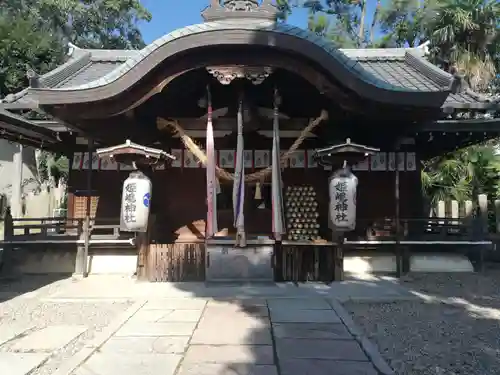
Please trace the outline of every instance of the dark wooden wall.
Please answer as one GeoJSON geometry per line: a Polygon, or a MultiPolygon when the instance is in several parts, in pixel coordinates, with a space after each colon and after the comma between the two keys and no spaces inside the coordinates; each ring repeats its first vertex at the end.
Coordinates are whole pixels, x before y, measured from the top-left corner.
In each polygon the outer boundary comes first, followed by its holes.
{"type": "MultiPolygon", "coordinates": [[[[155,171],[153,177],[153,190],[152,209],[157,218],[153,238],[160,243],[187,242],[203,239],[204,235],[206,211],[206,188],[204,168],[169,168],[162,171],[155,171]]],[[[357,206],[358,227],[357,232],[362,233],[366,225],[378,219],[394,216],[395,209],[394,190],[394,172],[370,172],[356,171],[355,174],[359,180],[357,206]]],[[[118,218],[120,213],[121,190],[123,182],[130,172],[106,171],[93,171],[92,186],[99,196],[96,212],[96,218],[118,218]]],[[[327,222],[328,198],[328,177],[331,172],[319,168],[309,169],[296,169],[286,168],[282,174],[285,187],[289,185],[313,185],[317,193],[323,235],[328,236],[327,222]]],[[[422,216],[422,204],[419,171],[400,173],[400,197],[401,217],[422,216]]],[[[262,210],[252,210],[245,213],[247,232],[257,234],[271,234],[271,212],[269,208],[262,210]]],[[[86,188],[86,171],[72,171],[69,184],[70,192],[86,188]]],[[[218,212],[219,229],[228,228],[232,233],[232,210],[218,212]]],[[[72,216],[78,216],[74,206],[72,216]]],[[[82,206],[80,201],[80,211],[82,206]]]]}

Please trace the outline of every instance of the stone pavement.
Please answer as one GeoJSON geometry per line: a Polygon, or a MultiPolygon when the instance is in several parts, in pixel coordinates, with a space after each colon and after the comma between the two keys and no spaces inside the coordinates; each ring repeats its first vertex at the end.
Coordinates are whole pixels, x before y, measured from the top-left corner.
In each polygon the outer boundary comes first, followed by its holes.
{"type": "Polygon", "coordinates": [[[222,300],[185,298],[151,300],[145,303],[108,337],[89,351],[86,359],[74,370],[69,373],[73,375],[284,375],[370,375],[392,373],[376,351],[359,333],[343,308],[336,302],[321,298],[285,298],[222,300]]]}
{"type": "Polygon", "coordinates": [[[21,326],[8,326],[0,329],[0,374],[19,375],[24,375],[29,373],[46,362],[55,351],[59,350],[85,332],[88,327],[69,325],[54,325],[38,330],[21,326]]]}
{"type": "Polygon", "coordinates": [[[6,294],[0,294],[0,319],[5,319],[0,326],[0,374],[17,375],[226,375],[346,375],[393,374],[376,349],[356,326],[340,302],[350,300],[387,302],[415,298],[414,294],[393,280],[374,277],[356,278],[327,286],[320,283],[255,285],[208,285],[201,283],[140,283],[128,277],[93,277],[85,279],[67,279],[31,289],[24,287],[14,303],[10,295],[16,295],[15,287],[6,294]],[[2,317],[10,303],[26,307],[26,314],[39,315],[38,305],[56,306],[75,305],[89,310],[76,320],[77,313],[70,309],[63,308],[60,317],[54,320],[47,313],[47,326],[41,326],[23,318],[24,324],[17,323],[15,318],[2,317]],[[96,306],[110,304],[123,306],[109,322],[90,336],[88,328],[100,313],[96,306]]]}

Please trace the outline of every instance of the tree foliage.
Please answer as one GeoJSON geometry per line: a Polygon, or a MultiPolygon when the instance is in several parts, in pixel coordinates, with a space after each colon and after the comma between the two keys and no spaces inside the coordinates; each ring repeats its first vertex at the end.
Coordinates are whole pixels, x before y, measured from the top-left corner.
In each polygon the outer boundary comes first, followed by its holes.
{"type": "MultiPolygon", "coordinates": [[[[144,47],[144,42],[138,27],[138,22],[151,20],[151,15],[141,4],[140,0],[2,0],[0,11],[0,98],[19,91],[27,86],[28,82],[26,75],[27,70],[31,69],[40,74],[44,74],[64,62],[65,46],[70,42],[82,48],[132,49],[144,47]]],[[[66,157],[43,152],[40,157],[40,178],[42,182],[52,176],[57,181],[60,177],[67,178],[68,170],[68,161],[66,157]]]]}
{"type": "Polygon", "coordinates": [[[25,15],[29,15],[41,25],[51,30],[54,34],[83,48],[120,48],[125,49],[140,48],[145,46],[137,24],[142,21],[150,21],[152,16],[141,4],[140,0],[7,0],[7,8],[15,18],[25,15]]]}
{"type": "Polygon", "coordinates": [[[3,0],[0,10],[0,97],[19,90],[27,85],[26,72],[28,66],[38,73],[43,74],[63,62],[65,45],[69,42],[83,48],[127,49],[140,48],[145,45],[138,27],[138,22],[151,20],[151,15],[141,4],[139,0],[3,0]]]}
{"type": "Polygon", "coordinates": [[[29,17],[20,18],[15,22],[5,14],[0,13],[0,97],[19,91],[27,86],[26,70],[30,67],[42,73],[48,72],[56,67],[62,60],[64,55],[62,46],[59,39],[52,34],[48,29],[39,27],[35,21],[29,17]]]}

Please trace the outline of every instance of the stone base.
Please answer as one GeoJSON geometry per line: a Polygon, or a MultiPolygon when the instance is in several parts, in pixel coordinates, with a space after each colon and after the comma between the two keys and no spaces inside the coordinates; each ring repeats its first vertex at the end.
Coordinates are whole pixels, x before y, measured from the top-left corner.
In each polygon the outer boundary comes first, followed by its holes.
{"type": "Polygon", "coordinates": [[[241,249],[230,246],[216,245],[218,246],[207,246],[206,277],[206,281],[211,282],[274,282],[274,274],[272,265],[273,253],[273,246],[251,246],[241,249]]]}
{"type": "MultiPolygon", "coordinates": [[[[446,253],[429,253],[425,254],[415,254],[410,257],[410,270],[413,272],[474,272],[473,266],[469,259],[465,256],[460,254],[446,253]]],[[[344,271],[348,273],[360,274],[361,273],[396,273],[396,256],[392,254],[382,253],[373,253],[346,255],[344,259],[344,271]]]]}
{"type": "MultiPolygon", "coordinates": [[[[13,267],[9,270],[16,274],[75,274],[76,260],[77,254],[76,247],[58,248],[52,249],[50,248],[33,246],[20,249],[14,250],[13,255],[13,267]]],[[[136,249],[112,249],[92,250],[87,260],[88,270],[89,274],[103,274],[132,275],[136,272],[137,264],[137,260],[136,249]]]]}

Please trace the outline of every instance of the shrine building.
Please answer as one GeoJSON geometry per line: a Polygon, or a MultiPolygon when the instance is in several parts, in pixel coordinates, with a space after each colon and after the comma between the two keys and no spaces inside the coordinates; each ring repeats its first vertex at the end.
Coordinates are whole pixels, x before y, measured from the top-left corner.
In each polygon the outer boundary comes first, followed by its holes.
{"type": "Polygon", "coordinates": [[[132,246],[133,242],[102,250],[129,259],[127,272],[135,273],[136,261],[150,281],[251,280],[332,280],[342,264],[330,250],[338,246],[328,223],[329,207],[328,179],[336,165],[325,165],[315,155],[318,150],[349,143],[371,150],[350,167],[358,180],[355,230],[345,235],[352,240],[366,241],[376,224],[387,219],[420,218],[428,216],[421,193],[421,161],[497,136],[500,130],[499,106],[467,88],[461,75],[451,74],[427,61],[428,44],[413,48],[344,49],[307,30],[276,21],[277,11],[270,0],[214,1],[202,13],[202,22],[170,32],[141,50],[89,50],[70,45],[67,61],[50,73],[31,77],[29,87],[0,101],[0,138],[65,154],[70,159],[67,218],[90,220],[90,229],[103,220],[120,225],[122,185],[136,165],[113,155],[141,152],[142,157],[161,159],[158,149],[173,157],[151,165],[152,198],[150,226],[143,251],[132,246]],[[233,181],[225,178],[235,171],[239,113],[243,121],[245,192],[243,204],[247,249],[234,249],[233,181]],[[279,146],[286,157],[281,166],[286,232],[278,241],[273,235],[271,167],[274,123],[279,120],[279,146]],[[207,237],[207,175],[205,162],[196,155],[206,151],[207,122],[210,105],[217,168],[217,234],[207,237]],[[30,113],[43,114],[43,120],[35,119],[30,113]],[[300,255],[289,255],[300,246],[300,255]]]}

